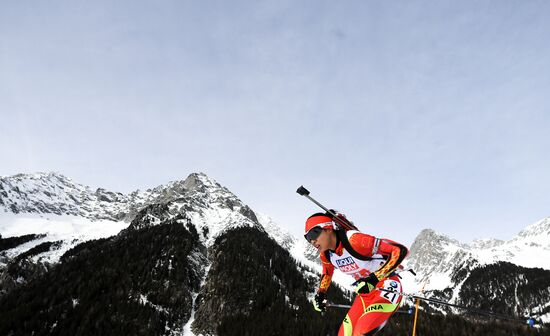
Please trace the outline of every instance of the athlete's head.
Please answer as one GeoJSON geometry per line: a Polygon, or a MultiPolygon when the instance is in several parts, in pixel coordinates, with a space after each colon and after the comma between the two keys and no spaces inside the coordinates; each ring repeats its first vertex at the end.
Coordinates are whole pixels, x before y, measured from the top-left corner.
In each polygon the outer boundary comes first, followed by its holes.
{"type": "Polygon", "coordinates": [[[331,218],[324,213],[315,213],[309,217],[306,221],[305,226],[305,239],[321,252],[321,253],[328,249],[332,247],[333,239],[333,232],[335,225],[331,218]]]}

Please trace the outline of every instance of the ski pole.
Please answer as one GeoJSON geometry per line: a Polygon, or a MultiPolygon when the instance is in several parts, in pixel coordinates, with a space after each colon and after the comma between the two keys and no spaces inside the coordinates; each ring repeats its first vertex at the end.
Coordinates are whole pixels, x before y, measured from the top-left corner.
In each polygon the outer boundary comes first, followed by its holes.
{"type": "Polygon", "coordinates": [[[326,307],[337,308],[351,308],[351,305],[347,305],[331,303],[325,303],[326,307]]]}
{"type": "Polygon", "coordinates": [[[296,192],[301,195],[304,196],[310,200],[328,213],[333,217],[336,222],[345,228],[346,227],[347,227],[353,230],[358,230],[357,227],[348,220],[346,218],[337,216],[332,210],[328,209],[325,207],[320,203],[310,196],[310,192],[304,187],[300,186],[297,190],[296,192]]]}
{"type": "Polygon", "coordinates": [[[450,303],[445,301],[423,297],[411,294],[403,293],[398,293],[394,291],[381,288],[376,288],[378,290],[390,293],[396,293],[404,297],[421,300],[438,304],[446,305],[479,314],[484,315],[492,316],[497,318],[529,324],[530,325],[534,324],[534,319],[530,318],[526,321],[522,319],[517,318],[495,313],[489,311],[485,311],[455,304],[450,303]]]}

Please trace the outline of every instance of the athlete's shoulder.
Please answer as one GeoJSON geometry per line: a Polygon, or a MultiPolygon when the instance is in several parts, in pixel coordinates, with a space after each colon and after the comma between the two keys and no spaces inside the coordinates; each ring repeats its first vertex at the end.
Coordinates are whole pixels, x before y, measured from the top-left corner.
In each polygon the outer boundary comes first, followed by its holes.
{"type": "Polygon", "coordinates": [[[354,241],[358,241],[366,239],[368,240],[372,239],[372,240],[376,239],[375,237],[369,234],[365,233],[355,230],[350,230],[346,232],[347,237],[350,242],[354,241]]]}
{"type": "Polygon", "coordinates": [[[348,240],[351,247],[355,250],[364,255],[368,256],[372,255],[372,251],[376,241],[376,239],[374,236],[354,230],[347,231],[348,240]]]}

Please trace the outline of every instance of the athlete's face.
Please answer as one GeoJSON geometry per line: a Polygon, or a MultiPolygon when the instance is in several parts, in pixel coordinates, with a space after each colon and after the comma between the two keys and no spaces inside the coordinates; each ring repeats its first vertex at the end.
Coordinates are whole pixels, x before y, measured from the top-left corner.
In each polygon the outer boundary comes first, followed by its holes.
{"type": "Polygon", "coordinates": [[[331,236],[332,230],[327,229],[323,229],[319,236],[315,239],[309,242],[321,253],[322,253],[330,248],[331,248],[331,236]]]}

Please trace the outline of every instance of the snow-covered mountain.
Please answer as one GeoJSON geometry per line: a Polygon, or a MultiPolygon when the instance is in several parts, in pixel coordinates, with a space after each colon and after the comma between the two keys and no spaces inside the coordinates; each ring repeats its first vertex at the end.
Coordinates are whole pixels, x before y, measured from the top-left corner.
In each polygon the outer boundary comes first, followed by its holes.
{"type": "Polygon", "coordinates": [[[69,215],[87,218],[95,220],[106,219],[115,221],[123,219],[132,204],[143,204],[151,192],[137,192],[126,195],[99,188],[94,191],[90,187],[79,184],[60,174],[52,172],[47,173],[21,174],[0,177],[0,212],[8,212],[16,214],[23,213],[69,215]]]}
{"type": "MultiPolygon", "coordinates": [[[[317,253],[304,239],[292,235],[267,215],[255,212],[227,189],[203,173],[193,173],[183,180],[175,181],[144,191],[138,190],[125,194],[81,185],[58,173],[36,173],[0,177],[0,234],[2,239],[0,249],[0,293],[22,284],[32,277],[45,272],[70,250],[89,240],[109,237],[118,234],[123,238],[137,230],[145,230],[169,223],[185,223],[196,230],[198,249],[202,246],[219,257],[215,240],[237,229],[251,228],[270,237],[280,246],[289,253],[300,272],[305,274],[312,286],[316,288],[320,268],[317,253]],[[17,277],[3,271],[16,263],[17,277]]],[[[482,278],[488,274],[499,279],[501,275],[508,275],[507,280],[486,287],[496,291],[512,292],[501,297],[506,297],[535,286],[537,291],[532,293],[536,304],[526,304],[512,298],[503,304],[516,307],[512,314],[533,314],[545,321],[550,320],[550,305],[538,301],[550,298],[550,291],[545,284],[545,270],[550,270],[550,218],[546,218],[526,228],[510,241],[484,239],[465,244],[429,229],[421,232],[411,247],[406,266],[414,269],[418,275],[414,279],[410,273],[403,273],[403,284],[407,292],[418,292],[425,282],[427,294],[461,304],[472,301],[481,290],[475,287],[475,280],[491,282],[493,278],[482,278]],[[532,267],[541,267],[540,272],[532,267]]],[[[195,259],[201,263],[191,271],[202,277],[201,284],[195,279],[189,294],[193,302],[201,300],[200,287],[214,285],[207,278],[215,279],[219,275],[209,273],[212,261],[202,252],[195,259]]],[[[350,289],[351,279],[336,271],[333,280],[346,289],[350,289]]],[[[198,315],[202,319],[199,324],[205,325],[204,319],[210,310],[204,308],[219,298],[204,301],[198,315]]],[[[194,307],[184,328],[191,336],[190,329],[196,312],[194,307]]],[[[215,265],[214,269],[223,269],[222,265],[215,265]]],[[[148,302],[142,295],[139,302],[148,302]]]]}
{"type": "Polygon", "coordinates": [[[110,191],[100,188],[93,190],[88,186],[77,183],[58,173],[50,172],[48,173],[22,174],[0,178],[0,213],[69,215],[87,218],[93,220],[130,221],[140,209],[147,205],[172,202],[176,205],[189,208],[193,206],[199,206],[206,209],[199,214],[203,217],[224,217],[223,213],[214,214],[223,210],[236,210],[255,222],[254,213],[227,189],[203,173],[192,173],[185,180],[173,181],[145,191],[137,190],[127,194],[110,191]]]}
{"type": "MultiPolygon", "coordinates": [[[[277,313],[264,321],[269,324],[278,319],[287,321],[298,313],[307,316],[307,320],[321,327],[325,322],[308,308],[319,275],[298,260],[318,266],[299,254],[294,260],[289,252],[298,241],[266,215],[256,213],[226,188],[202,173],[191,174],[185,180],[175,181],[144,191],[139,190],[126,194],[99,189],[94,190],[56,173],[36,173],[0,178],[0,311],[12,317],[40,321],[32,325],[0,323],[0,332],[41,333],[44,325],[48,331],[59,327],[58,319],[69,314],[86,315],[86,308],[95,312],[106,311],[113,306],[100,300],[115,301],[118,318],[110,319],[109,314],[100,318],[103,325],[114,323],[125,330],[157,330],[153,334],[192,335],[196,331],[210,334],[227,327],[228,320],[252,318],[251,310],[274,309],[277,313]],[[34,317],[26,316],[28,309],[19,309],[28,306],[45,313],[34,317]],[[31,300],[43,293],[43,288],[52,288],[51,292],[44,294],[49,300],[31,300]],[[94,292],[97,285],[106,282],[100,292],[94,292]],[[145,325],[140,324],[141,316],[148,316],[145,325]],[[264,290],[271,294],[267,302],[264,290]]],[[[337,328],[342,318],[335,311],[331,328],[337,328]]],[[[343,293],[333,287],[334,298],[345,303],[343,293]]],[[[246,330],[265,330],[266,326],[248,325],[246,330]]],[[[289,330],[307,329],[295,321],[289,330]]],[[[238,325],[231,325],[231,330],[237,330],[238,325]]]]}
{"type": "MultiPolygon", "coordinates": [[[[211,246],[217,236],[235,227],[247,226],[256,227],[264,231],[280,245],[291,251],[295,259],[308,267],[320,270],[315,249],[292,235],[269,216],[252,210],[230,191],[204,173],[193,173],[183,180],[170,182],[144,191],[138,190],[125,194],[100,188],[94,190],[88,186],[82,185],[59,173],[49,172],[0,177],[0,234],[5,237],[38,234],[43,235],[26,243],[2,252],[4,258],[0,257],[0,265],[10,259],[34,247],[49,241],[61,242],[48,250],[34,256],[34,261],[56,262],[62,254],[78,244],[88,240],[112,236],[129,226],[131,221],[139,211],[148,206],[162,204],[163,214],[151,212],[149,226],[179,214],[185,214],[186,218],[202,233],[201,237],[206,247],[211,246]]],[[[336,276],[335,280],[348,288],[350,280],[336,276]]]]}
{"type": "MultiPolygon", "coordinates": [[[[535,296],[545,302],[550,301],[550,245],[550,216],[528,226],[509,241],[486,239],[475,240],[469,244],[463,243],[430,229],[422,230],[413,243],[405,265],[415,270],[418,275],[414,278],[408,275],[404,277],[404,287],[417,293],[423,286],[427,296],[438,296],[455,303],[470,302],[472,293],[480,293],[483,286],[489,290],[515,293],[520,287],[529,296],[529,287],[537,291],[535,296]],[[478,288],[472,292],[472,286],[478,288]],[[493,277],[485,277],[490,273],[493,277]]],[[[534,315],[546,323],[550,321],[549,305],[545,303],[521,304],[521,299],[517,298],[506,303],[514,314],[534,315]]]]}
{"type": "Polygon", "coordinates": [[[528,226],[509,241],[505,241],[493,239],[483,239],[475,240],[469,244],[463,243],[430,229],[422,230],[415,240],[410,249],[410,254],[406,262],[407,266],[413,268],[417,273],[418,282],[422,283],[429,279],[426,289],[444,289],[450,285],[452,271],[463,264],[472,267],[490,264],[500,261],[509,262],[516,265],[531,268],[539,267],[550,271],[550,216],[528,226]]]}
{"type": "Polygon", "coordinates": [[[0,233],[3,237],[18,236],[26,234],[46,234],[14,249],[9,249],[3,252],[5,256],[13,256],[47,241],[62,241],[61,245],[57,246],[55,251],[44,252],[34,258],[55,262],[63,253],[77,244],[87,240],[111,236],[128,226],[137,213],[146,206],[154,204],[162,204],[166,206],[166,218],[183,213],[197,228],[206,246],[210,246],[218,235],[235,227],[250,226],[264,230],[283,246],[291,246],[295,239],[283,230],[266,215],[257,214],[226,188],[222,186],[204,173],[192,173],[184,180],[171,182],[145,191],[137,190],[127,194],[109,191],[101,188],[94,190],[87,186],[78,183],[60,174],[51,172],[49,173],[21,174],[0,178],[0,233]]]}

